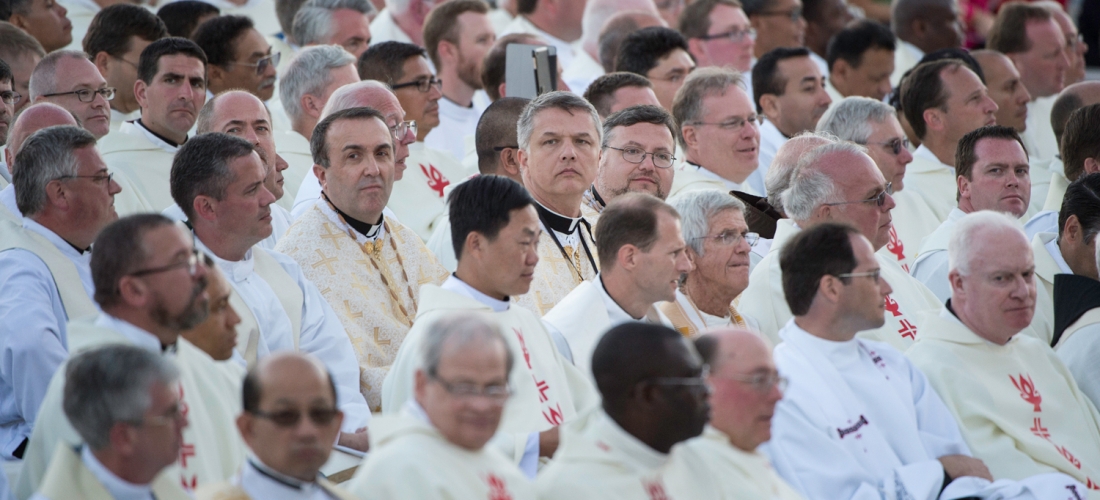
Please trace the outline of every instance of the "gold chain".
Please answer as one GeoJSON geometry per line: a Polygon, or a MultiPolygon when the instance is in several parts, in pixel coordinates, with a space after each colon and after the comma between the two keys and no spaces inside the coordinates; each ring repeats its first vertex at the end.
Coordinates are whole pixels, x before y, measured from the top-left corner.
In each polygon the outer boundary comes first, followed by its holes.
{"type": "Polygon", "coordinates": [[[394,252],[401,270],[402,276],[406,284],[406,290],[414,309],[411,314],[415,315],[416,301],[399,252],[393,237],[389,237],[390,229],[387,223],[383,220],[383,229],[384,233],[380,239],[359,244],[354,231],[340,213],[329,203],[334,212],[345,226],[350,238],[360,246],[362,252],[368,256],[371,263],[378,272],[392,299],[397,306],[403,318],[399,318],[407,326],[412,327],[412,317],[404,306],[395,287],[394,279],[386,263],[378,264],[383,258],[381,254],[384,244],[382,240],[388,240],[394,252]]]}

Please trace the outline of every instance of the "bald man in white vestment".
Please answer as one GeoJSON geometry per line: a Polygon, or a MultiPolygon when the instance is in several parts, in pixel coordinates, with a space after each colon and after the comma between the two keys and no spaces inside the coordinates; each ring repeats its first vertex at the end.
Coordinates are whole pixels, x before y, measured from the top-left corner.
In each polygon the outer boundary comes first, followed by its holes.
{"type": "Polygon", "coordinates": [[[80,499],[93,500],[152,498],[170,500],[182,500],[191,498],[169,468],[185,449],[182,430],[188,426],[187,410],[179,392],[180,371],[174,363],[154,352],[130,345],[109,345],[87,351],[74,357],[66,366],[63,403],[64,413],[82,438],[83,444],[72,448],[62,445],[57,447],[41,488],[31,499],[36,500],[80,499]]]}
{"type": "MultiPolygon", "coordinates": [[[[142,214],[124,218],[106,227],[95,241],[91,267],[96,287],[96,301],[104,312],[94,319],[69,323],[71,353],[76,353],[107,344],[131,345],[173,359],[180,372],[178,391],[181,411],[186,411],[187,425],[183,427],[177,465],[169,469],[173,481],[190,490],[209,482],[224,480],[233,474],[245,456],[245,448],[230,424],[240,410],[239,390],[243,369],[233,362],[219,362],[180,336],[181,332],[200,323],[207,316],[208,300],[205,290],[207,269],[193,246],[190,234],[159,214],[142,214]]],[[[14,489],[17,498],[26,499],[35,491],[46,486],[47,465],[55,450],[76,447],[83,441],[62,410],[65,379],[63,366],[52,379],[24,458],[24,467],[14,489]]]]}
{"type": "Polygon", "coordinates": [[[540,500],[563,500],[586,498],[649,500],[655,498],[669,498],[659,476],[659,468],[668,463],[670,450],[676,444],[697,436],[702,432],[709,414],[708,393],[702,360],[691,343],[676,331],[661,325],[631,322],[610,329],[602,338],[593,353],[592,372],[602,397],[602,408],[563,428],[562,446],[550,464],[540,472],[536,485],[540,500]]]}
{"type": "MultiPolygon", "coordinates": [[[[82,129],[67,124],[40,130],[22,143],[14,178],[22,213],[27,215],[20,225],[11,221],[0,221],[0,315],[5,319],[0,325],[0,455],[4,460],[22,459],[51,376],[68,356],[70,341],[67,323],[71,320],[86,319],[97,315],[90,265],[90,247],[99,231],[117,218],[112,201],[119,188],[111,179],[106,166],[96,151],[94,136],[82,129]]],[[[27,113],[40,114],[50,110],[40,106],[27,108],[27,113]]]]}
{"type": "Polygon", "coordinates": [[[338,408],[335,386],[326,367],[317,357],[305,353],[281,352],[262,359],[249,373],[243,383],[243,411],[236,420],[237,427],[252,453],[240,470],[230,481],[208,485],[196,492],[196,498],[205,500],[228,499],[349,500],[356,498],[323,477],[319,472],[332,452],[331,443],[335,441],[340,431],[343,414],[338,408]]]}
{"type": "Polygon", "coordinates": [[[986,211],[968,215],[958,222],[950,242],[952,300],[937,314],[929,315],[922,323],[922,331],[929,334],[911,347],[906,355],[924,372],[963,427],[962,431],[975,456],[986,462],[995,478],[1019,479],[1036,474],[1055,471],[1070,475],[1090,488],[1088,498],[1100,498],[1100,413],[1080,390],[1067,368],[1045,343],[1019,333],[1030,323],[1035,305],[1034,259],[1027,240],[1017,222],[1002,214],[986,211]]]}
{"type": "Polygon", "coordinates": [[[487,446],[498,429],[509,394],[508,380],[516,361],[497,323],[488,316],[471,311],[442,315],[428,329],[425,343],[421,346],[422,366],[415,374],[415,398],[407,401],[399,413],[382,417],[372,424],[373,444],[371,452],[349,484],[348,489],[360,498],[381,500],[399,498],[433,499],[464,498],[507,498],[517,500],[535,500],[534,487],[513,462],[492,446],[487,446]]]}
{"type": "Polygon", "coordinates": [[[552,457],[558,445],[558,427],[598,404],[595,391],[582,372],[570,363],[565,355],[569,351],[564,339],[552,337],[534,313],[516,304],[513,298],[526,292],[536,275],[540,226],[534,200],[518,183],[504,177],[489,175],[476,177],[456,187],[450,194],[450,216],[454,246],[459,259],[457,270],[441,286],[425,285],[421,290],[421,302],[414,325],[404,340],[383,386],[382,407],[387,415],[399,413],[415,395],[415,374],[422,366],[422,351],[430,326],[441,317],[456,311],[473,311],[490,316],[499,324],[517,365],[509,377],[511,396],[505,405],[503,417],[492,445],[499,449],[530,478],[534,478],[540,456],[552,457]]]}
{"type": "MultiPolygon", "coordinates": [[[[799,231],[829,221],[851,224],[870,240],[877,251],[890,241],[892,198],[888,192],[886,180],[862,147],[849,143],[836,143],[820,146],[803,155],[791,176],[790,185],[784,193],[784,210],[790,218],[778,220],[776,234],[769,253],[751,273],[748,287],[741,295],[740,309],[749,313],[759,322],[761,332],[775,344],[780,342],[778,332],[792,316],[783,294],[783,275],[779,265],[779,253],[788,240],[799,231]]],[[[940,304],[927,288],[903,271],[894,258],[875,253],[881,264],[881,273],[893,290],[884,300],[887,313],[885,324],[860,333],[861,337],[888,343],[899,349],[905,349],[917,336],[917,315],[924,311],[937,309],[940,304]]]]}
{"type": "Polygon", "coordinates": [[[208,133],[195,137],[177,153],[172,170],[172,191],[177,204],[183,208],[194,232],[197,247],[212,258],[235,289],[230,301],[242,316],[242,322],[238,327],[238,360],[249,366],[268,354],[284,350],[309,352],[321,358],[333,373],[340,398],[341,409],[347,414],[343,424],[342,444],[366,438],[364,428],[370,417],[369,409],[359,390],[359,372],[349,340],[335,313],[298,264],[291,257],[257,246],[272,231],[270,209],[275,198],[264,185],[269,174],[252,145],[245,140],[220,133],[208,133]]]}
{"type": "Polygon", "coordinates": [[[640,321],[672,327],[668,318],[654,305],[658,302],[673,300],[680,276],[693,270],[680,229],[679,216],[673,208],[657,198],[643,193],[630,193],[619,196],[604,209],[596,228],[597,251],[601,258],[601,273],[594,279],[580,284],[543,317],[549,329],[563,336],[568,341],[573,363],[587,375],[591,373],[590,366],[592,352],[605,331],[624,322],[640,321]]]}
{"type": "Polygon", "coordinates": [[[884,323],[883,299],[892,290],[881,274],[881,266],[869,241],[853,227],[828,223],[801,231],[781,252],[785,296],[795,316],[780,332],[783,343],[775,349],[777,369],[791,380],[790,389],[777,407],[772,422],[772,437],[764,448],[781,476],[808,499],[856,499],[1053,498],[1071,486],[1083,492],[1083,486],[1067,476],[1039,477],[1023,485],[1011,482],[991,483],[992,476],[982,461],[972,457],[952,415],[922,373],[891,345],[855,337],[858,331],[874,328],[884,323]],[[804,259],[803,254],[813,250],[816,259],[804,259]]]}
{"type": "Polygon", "coordinates": [[[756,449],[771,438],[772,416],[786,386],[786,378],[779,374],[772,359],[770,347],[756,333],[746,330],[719,329],[695,339],[695,344],[703,360],[711,368],[707,380],[712,389],[710,397],[711,413],[710,422],[701,435],[673,447],[669,464],[661,471],[661,477],[671,498],[767,500],[799,500],[803,497],[775,472],[768,457],[756,449]]]}

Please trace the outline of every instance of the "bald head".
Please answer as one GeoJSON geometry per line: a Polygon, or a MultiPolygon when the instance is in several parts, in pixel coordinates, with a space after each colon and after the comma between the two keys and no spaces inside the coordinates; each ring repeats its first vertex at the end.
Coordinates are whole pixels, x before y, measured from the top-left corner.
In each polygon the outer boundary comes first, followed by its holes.
{"type": "Polygon", "coordinates": [[[771,354],[771,348],[758,334],[742,329],[726,329],[710,332],[696,340],[695,344],[703,360],[710,368],[709,382],[712,388],[711,399],[711,425],[728,436],[733,445],[749,453],[771,438],[771,420],[777,403],[782,397],[783,386],[771,354]]]}
{"type": "Polygon", "coordinates": [[[387,104],[392,104],[400,107],[397,98],[386,85],[374,80],[367,80],[343,86],[332,94],[322,111],[322,119],[335,112],[355,107],[369,107],[380,110],[387,104]]]}
{"type": "MultiPolygon", "coordinates": [[[[336,396],[335,388],[325,365],[317,358],[309,353],[289,351],[281,351],[262,358],[248,374],[248,378],[252,378],[256,385],[258,392],[254,394],[257,404],[265,399],[263,388],[265,384],[281,378],[315,378],[331,388],[330,395],[334,404],[336,396]]],[[[251,406],[248,401],[250,395],[246,394],[244,403],[246,412],[251,406]]]]}
{"type": "Polygon", "coordinates": [[[791,175],[799,160],[804,154],[817,147],[834,142],[832,139],[813,133],[804,133],[785,142],[778,150],[766,174],[765,185],[767,192],[770,193],[768,201],[780,211],[784,211],[782,204],[782,194],[789,186],[791,175]]]}
{"type": "Polygon", "coordinates": [[[513,147],[517,145],[517,123],[521,114],[529,99],[514,97],[502,97],[488,106],[481,116],[476,127],[475,140],[475,147],[478,158],[478,166],[480,173],[485,175],[489,174],[511,176],[509,170],[502,171],[502,164],[519,163],[514,158],[518,149],[513,147]]]}
{"type": "Polygon", "coordinates": [[[9,137],[8,146],[5,152],[5,158],[10,172],[14,163],[15,157],[25,140],[39,130],[52,126],[63,125],[70,125],[80,127],[79,122],[71,112],[55,104],[42,102],[29,106],[21,113],[12,126],[9,137]]]}
{"type": "Polygon", "coordinates": [[[232,90],[220,93],[207,101],[199,113],[196,130],[198,134],[213,132],[221,132],[221,123],[240,115],[242,111],[246,112],[250,115],[257,114],[266,115],[270,122],[270,114],[263,102],[253,94],[242,90],[232,90]]]}
{"type": "Polygon", "coordinates": [[[1066,87],[1054,102],[1050,115],[1051,123],[1057,141],[1060,147],[1065,128],[1071,114],[1078,109],[1095,104],[1100,103],[1100,81],[1084,81],[1066,87]]]}

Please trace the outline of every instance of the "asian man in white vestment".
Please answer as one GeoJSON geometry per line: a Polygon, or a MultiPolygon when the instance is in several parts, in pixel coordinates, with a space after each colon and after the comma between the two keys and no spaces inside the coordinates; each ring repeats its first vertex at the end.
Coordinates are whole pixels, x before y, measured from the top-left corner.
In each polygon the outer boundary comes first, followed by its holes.
{"type": "Polygon", "coordinates": [[[957,203],[952,195],[956,193],[955,156],[958,141],[967,133],[983,126],[996,124],[995,113],[998,109],[980,78],[959,59],[944,59],[917,65],[898,90],[906,119],[921,144],[912,154],[913,160],[906,168],[905,189],[897,207],[898,234],[904,245],[919,248],[924,238],[933,232],[948,216],[957,203]]]}
{"type": "Polygon", "coordinates": [[[1036,288],[1033,256],[1026,237],[1015,220],[995,212],[983,211],[963,217],[957,224],[949,245],[952,298],[938,314],[929,315],[921,324],[926,336],[907,350],[907,355],[926,375],[961,424],[962,432],[975,456],[984,460],[995,478],[1017,479],[1055,470],[1069,475],[1088,486],[1088,499],[1100,498],[1100,413],[1079,389],[1071,374],[1047,344],[1019,332],[1029,325],[1035,306],[1036,288]]]}
{"type": "MultiPolygon", "coordinates": [[[[103,312],[92,321],[70,322],[70,352],[75,354],[102,345],[125,343],[173,359],[180,371],[180,384],[173,390],[179,396],[181,411],[185,411],[188,423],[183,427],[177,463],[171,470],[173,481],[190,490],[209,482],[224,480],[233,474],[244,459],[246,449],[230,423],[240,411],[239,387],[243,370],[235,363],[218,362],[194,345],[180,337],[180,333],[197,325],[207,316],[208,300],[205,290],[207,269],[192,243],[192,235],[159,214],[141,214],[123,218],[102,230],[93,245],[91,266],[96,292],[96,301],[103,312]]],[[[77,447],[83,441],[62,411],[65,380],[63,365],[51,381],[25,455],[23,469],[15,488],[16,498],[26,499],[35,491],[46,486],[47,465],[55,450],[77,447]]]]}
{"type": "Polygon", "coordinates": [[[413,498],[424,500],[458,498],[535,500],[534,487],[513,462],[488,443],[499,427],[510,391],[508,381],[517,359],[509,347],[498,324],[489,316],[470,311],[443,315],[430,326],[421,348],[422,366],[415,374],[415,397],[406,402],[399,413],[382,417],[372,423],[372,451],[348,486],[349,490],[360,498],[370,500],[413,498]]]}
{"type": "MultiPolygon", "coordinates": [[[[98,310],[92,300],[94,288],[90,266],[90,247],[99,231],[118,218],[111,203],[118,189],[95,149],[95,138],[89,132],[71,125],[48,127],[37,132],[21,144],[14,172],[15,188],[21,210],[26,216],[21,225],[10,221],[0,221],[0,312],[4,320],[0,325],[0,443],[0,456],[5,460],[22,459],[50,379],[69,354],[68,321],[94,317],[98,310]]],[[[27,109],[28,116],[21,125],[44,118],[55,110],[38,105],[27,109]]]]}
{"type": "MultiPolygon", "coordinates": [[[[891,182],[893,190],[892,196],[899,205],[904,202],[898,200],[911,195],[911,191],[903,191],[906,167],[914,159],[908,148],[909,141],[898,120],[897,113],[893,107],[880,101],[864,97],[848,97],[833,103],[818,122],[816,130],[833,135],[842,140],[854,142],[866,147],[868,156],[872,158],[886,180],[891,182]]],[[[898,218],[899,214],[895,206],[892,216],[893,225],[890,231],[890,241],[878,251],[886,257],[892,257],[908,273],[919,249],[920,240],[906,245],[899,235],[898,227],[910,224],[898,218]]]]}
{"type": "Polygon", "coordinates": [[[651,105],[641,105],[625,108],[604,118],[600,160],[595,180],[584,196],[584,202],[596,212],[600,212],[618,196],[632,192],[645,192],[663,200],[668,197],[673,183],[676,143],[676,126],[671,116],[662,107],[651,105]]]}
{"type": "Polygon", "coordinates": [[[276,249],[297,261],[305,276],[322,289],[321,295],[335,313],[352,345],[348,353],[358,359],[359,386],[373,412],[382,410],[381,384],[417,314],[421,287],[425,284],[439,284],[446,278],[446,272],[412,231],[384,213],[393,185],[394,163],[394,138],[381,113],[372,108],[356,107],[329,114],[315,128],[311,146],[315,162],[314,171],[322,185],[322,198],[296,221],[276,249]]]}
{"type": "MultiPolygon", "coordinates": [[[[14,169],[15,158],[24,141],[37,131],[48,127],[62,125],[80,126],[75,117],[70,112],[55,104],[49,103],[41,103],[27,107],[13,122],[3,154],[7,159],[6,164],[3,168],[9,172],[14,169]]],[[[23,215],[18,207],[14,184],[8,184],[0,190],[0,220],[9,220],[19,225],[23,223],[23,215]]]]}
{"type": "Polygon", "coordinates": [[[698,338],[694,342],[704,362],[711,369],[706,380],[711,388],[710,400],[711,412],[710,422],[701,436],[687,440],[673,448],[669,463],[660,474],[671,498],[763,500],[797,500],[803,498],[774,471],[768,457],[756,449],[771,438],[772,419],[776,405],[783,396],[787,381],[777,370],[772,359],[771,349],[759,335],[747,330],[719,329],[698,338]]]}
{"type": "Polygon", "coordinates": [[[674,208],[646,193],[629,193],[618,197],[602,212],[596,228],[597,251],[601,259],[601,272],[595,279],[581,283],[543,317],[550,331],[559,333],[567,340],[574,365],[589,375],[592,353],[604,332],[624,322],[642,321],[672,327],[671,322],[655,307],[655,303],[673,300],[681,275],[693,270],[680,229],[679,217],[674,208]]]}
{"type": "Polygon", "coordinates": [[[583,202],[584,193],[591,187],[597,173],[603,136],[600,118],[590,103],[569,92],[557,91],[542,94],[528,104],[517,123],[518,157],[523,185],[534,199],[542,229],[537,246],[539,259],[543,264],[537,267],[529,291],[516,299],[517,303],[541,315],[547,313],[576,286],[595,277],[599,270],[599,260],[593,233],[599,215],[583,202]]]}
{"type": "Polygon", "coordinates": [[[115,170],[131,181],[137,193],[129,198],[136,198],[145,205],[144,209],[134,208],[135,201],[124,207],[123,215],[140,211],[162,211],[172,205],[169,180],[173,156],[188,139],[188,133],[195,123],[206,98],[206,57],[194,42],[179,38],[165,38],[152,43],[143,51],[139,64],[139,77],[135,85],[135,96],[141,106],[141,118],[124,124],[101,145],[105,160],[115,170]]]}
{"type": "Polygon", "coordinates": [[[336,387],[325,366],[318,358],[307,353],[281,352],[265,358],[250,370],[242,383],[243,411],[236,420],[237,427],[252,453],[246,460],[239,473],[228,482],[208,485],[195,493],[197,499],[207,500],[224,499],[349,500],[356,498],[326,479],[319,472],[330,456],[332,445],[340,431],[343,414],[338,408],[336,387]]]}
{"type": "Polygon", "coordinates": [[[499,324],[517,365],[509,376],[511,396],[506,403],[501,423],[492,444],[498,448],[530,478],[534,478],[540,457],[552,457],[558,446],[558,428],[597,404],[596,394],[584,375],[562,354],[569,351],[564,339],[551,337],[535,313],[516,304],[513,297],[526,293],[536,275],[540,226],[534,200],[517,182],[500,176],[482,175],[462,183],[451,192],[449,211],[458,268],[441,286],[425,285],[421,290],[421,302],[414,325],[403,343],[383,386],[383,411],[388,414],[400,413],[406,402],[415,397],[415,372],[421,367],[422,349],[429,326],[443,316],[456,311],[477,311],[490,316],[499,324]]]}
{"type": "Polygon", "coordinates": [[[59,445],[54,453],[42,485],[32,500],[109,500],[150,498],[168,500],[185,500],[190,498],[169,467],[177,460],[184,447],[183,429],[188,425],[188,410],[179,393],[180,371],[174,363],[157,353],[131,345],[108,345],[76,355],[66,366],[63,402],[64,414],[80,435],[83,444],[73,447],[59,445]]]}
{"type": "Polygon", "coordinates": [[[341,444],[365,448],[365,427],[370,418],[369,409],[359,390],[359,372],[350,341],[333,310],[296,261],[291,257],[257,246],[271,231],[270,206],[275,198],[263,184],[269,173],[250,143],[242,139],[216,132],[197,136],[183,146],[174,159],[171,182],[173,197],[183,210],[194,233],[196,247],[209,256],[225,274],[235,291],[231,301],[243,317],[238,329],[238,360],[249,366],[270,353],[284,350],[309,352],[321,358],[333,373],[343,411],[347,414],[342,427],[341,444]]]}
{"type": "Polygon", "coordinates": [[[630,321],[611,329],[602,337],[593,354],[591,370],[602,398],[602,408],[562,428],[562,446],[552,461],[539,475],[536,486],[540,500],[564,500],[584,498],[652,500],[668,498],[657,470],[668,462],[670,449],[676,444],[697,436],[703,431],[710,409],[708,402],[709,389],[704,378],[705,365],[691,343],[676,331],[664,326],[630,321]]]}
{"type": "MultiPolygon", "coordinates": [[[[778,221],[776,236],[768,254],[750,274],[749,285],[741,296],[740,309],[749,313],[759,322],[761,332],[775,344],[780,342],[778,332],[792,316],[783,294],[782,281],[784,277],[779,264],[780,251],[790,238],[799,231],[824,222],[838,222],[854,225],[878,250],[889,243],[893,202],[890,185],[861,146],[845,142],[823,145],[803,155],[791,176],[789,186],[783,195],[783,207],[790,218],[778,221]]],[[[885,324],[859,334],[864,338],[886,342],[900,349],[906,348],[918,335],[916,323],[919,313],[937,309],[940,305],[934,295],[925,287],[901,269],[894,258],[877,253],[883,276],[893,290],[884,300],[888,313],[885,324]]]]}
{"type": "Polygon", "coordinates": [[[1083,485],[1064,475],[1042,476],[1023,485],[1009,482],[992,484],[990,472],[982,461],[971,456],[955,419],[923,374],[899,351],[887,344],[855,337],[857,332],[882,326],[886,312],[882,304],[892,287],[882,278],[882,267],[870,243],[856,228],[826,222],[798,233],[781,252],[784,294],[795,316],[779,333],[783,342],[775,350],[776,366],[792,383],[773,415],[771,440],[763,447],[779,474],[804,496],[811,499],[1059,498],[1051,494],[1066,495],[1069,486],[1084,494],[1083,485]],[[803,257],[813,251],[814,260],[803,257]]]}
{"type": "Polygon", "coordinates": [[[738,199],[719,189],[690,190],[675,197],[669,202],[679,214],[683,238],[687,245],[687,255],[693,264],[692,269],[681,278],[673,300],[660,303],[657,307],[669,320],[674,328],[687,338],[694,338],[711,328],[732,327],[757,329],[756,321],[738,311],[734,302],[749,284],[750,249],[760,236],[750,232],[745,220],[745,205],[738,199]]]}

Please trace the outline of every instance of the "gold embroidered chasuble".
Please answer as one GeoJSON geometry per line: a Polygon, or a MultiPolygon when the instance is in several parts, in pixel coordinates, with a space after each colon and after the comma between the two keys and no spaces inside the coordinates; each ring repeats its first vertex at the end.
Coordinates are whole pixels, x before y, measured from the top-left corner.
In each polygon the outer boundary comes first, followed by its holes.
{"type": "MultiPolygon", "coordinates": [[[[544,315],[583,281],[591,280],[599,273],[598,264],[599,260],[594,239],[582,222],[577,226],[574,235],[578,238],[582,238],[584,242],[570,245],[558,238],[563,248],[559,248],[544,222],[538,244],[539,261],[535,268],[534,277],[528,293],[513,298],[518,306],[524,307],[540,316],[544,315]],[[591,253],[590,259],[586,254],[585,246],[591,253]],[[566,253],[571,256],[567,260],[566,253]]],[[[599,217],[598,213],[586,203],[581,203],[581,217],[591,226],[593,233],[599,217]]]]}
{"type": "Polygon", "coordinates": [[[415,233],[385,216],[383,227],[373,239],[353,231],[323,199],[304,213],[292,226],[278,245],[277,250],[295,259],[301,266],[304,273],[317,287],[338,315],[353,344],[360,367],[360,389],[373,412],[380,412],[382,382],[415,318],[420,287],[425,284],[441,284],[449,275],[415,233]]]}

